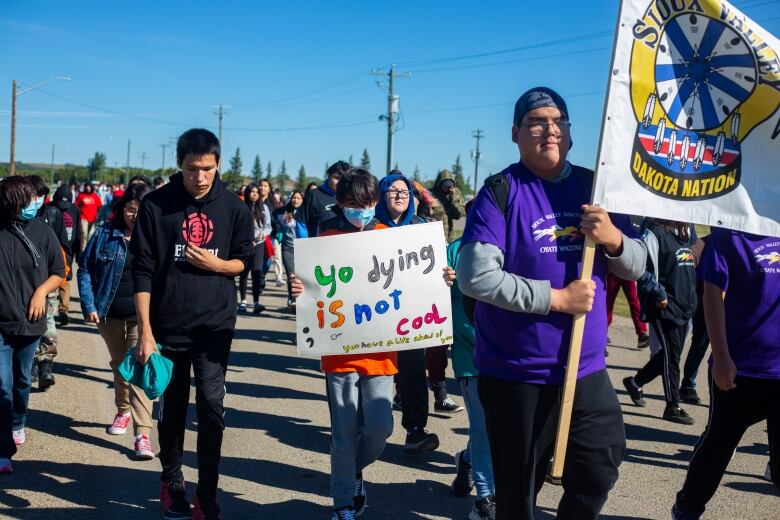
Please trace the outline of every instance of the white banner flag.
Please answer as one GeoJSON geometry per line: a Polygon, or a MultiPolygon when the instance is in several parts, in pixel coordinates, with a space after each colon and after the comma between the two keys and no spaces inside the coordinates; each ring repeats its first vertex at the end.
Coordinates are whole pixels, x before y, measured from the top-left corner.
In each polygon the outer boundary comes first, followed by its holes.
{"type": "Polygon", "coordinates": [[[304,283],[304,292],[295,305],[298,355],[309,357],[337,354],[365,354],[428,347],[452,343],[452,319],[450,291],[443,278],[443,269],[448,264],[442,223],[433,223],[305,239],[295,241],[295,274],[304,283]]]}
{"type": "Polygon", "coordinates": [[[724,0],[623,0],[618,25],[593,200],[609,211],[708,225],[780,237],[780,41],[724,0]]]}

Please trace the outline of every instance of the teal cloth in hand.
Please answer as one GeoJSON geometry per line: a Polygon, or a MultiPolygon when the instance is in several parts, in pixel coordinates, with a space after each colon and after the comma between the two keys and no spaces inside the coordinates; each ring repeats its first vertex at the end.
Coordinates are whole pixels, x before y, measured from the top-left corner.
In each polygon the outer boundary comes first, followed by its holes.
{"type": "MultiPolygon", "coordinates": [[[[129,383],[143,390],[146,395],[150,400],[154,400],[162,395],[170,382],[172,376],[173,362],[157,352],[152,353],[148,361],[145,365],[141,365],[135,358],[135,348],[129,349],[118,370],[123,379],[129,383]]],[[[158,351],[163,348],[161,345],[157,344],[158,351]]]]}

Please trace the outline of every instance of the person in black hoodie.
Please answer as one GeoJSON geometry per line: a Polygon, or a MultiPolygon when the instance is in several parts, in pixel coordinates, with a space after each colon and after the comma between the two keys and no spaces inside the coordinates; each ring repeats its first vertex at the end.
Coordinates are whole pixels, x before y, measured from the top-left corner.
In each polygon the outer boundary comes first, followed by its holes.
{"type": "Polygon", "coordinates": [[[234,193],[225,188],[219,177],[220,144],[215,134],[203,129],[191,129],[180,136],[177,145],[177,164],[180,171],[170,178],[170,182],[143,198],[130,244],[139,338],[135,357],[144,365],[158,344],[162,347],[161,354],[174,362],[172,379],[160,400],[158,430],[162,471],[161,503],[165,518],[189,518],[191,504],[187,501],[181,464],[192,368],[195,376],[198,431],[197,452],[199,476],[193,516],[200,518],[220,518],[216,497],[219,464],[224,424],[225,374],[236,321],[236,295],[234,277],[241,273],[252,256],[253,224],[249,210],[234,193]]]}
{"type": "Polygon", "coordinates": [[[646,406],[643,394],[642,387],[660,375],[663,382],[666,405],[662,418],[672,422],[689,425],[694,423],[694,419],[679,407],[680,359],[686,337],[687,325],[697,305],[695,264],[692,250],[695,232],[692,225],[680,222],[651,219],[642,237],[648,249],[648,263],[646,271],[638,281],[638,288],[642,319],[649,323],[662,348],[634,375],[624,378],[623,384],[635,405],[642,407],[646,406]]]}
{"type": "Polygon", "coordinates": [[[338,183],[342,175],[352,167],[346,161],[338,161],[327,169],[327,180],[316,189],[311,190],[306,193],[303,204],[299,213],[299,219],[306,225],[308,237],[315,237],[319,235],[321,225],[327,221],[337,216],[334,209],[337,205],[336,198],[336,191],[338,183]]]}
{"type": "Polygon", "coordinates": [[[59,302],[58,317],[60,326],[65,328],[69,323],[70,284],[72,277],[72,263],[79,250],[80,240],[79,209],[73,204],[71,189],[63,183],[56,190],[49,206],[60,211],[67,240],[68,247],[64,247],[66,255],[66,268],[67,275],[65,283],[59,288],[59,302]]]}
{"type": "Polygon", "coordinates": [[[46,296],[58,287],[64,276],[64,262],[56,236],[46,224],[34,218],[43,202],[36,195],[29,178],[14,176],[0,182],[0,274],[0,474],[12,472],[11,458],[16,452],[16,446],[25,442],[24,429],[30,390],[32,362],[41,337],[45,331],[46,296]]]}

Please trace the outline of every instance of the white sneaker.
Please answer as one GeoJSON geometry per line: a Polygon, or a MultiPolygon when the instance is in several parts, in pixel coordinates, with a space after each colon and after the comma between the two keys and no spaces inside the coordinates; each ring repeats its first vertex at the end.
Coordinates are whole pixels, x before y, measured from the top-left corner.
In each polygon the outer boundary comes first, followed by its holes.
{"type": "Polygon", "coordinates": [[[26,439],[26,434],[24,428],[20,428],[22,429],[12,431],[12,434],[15,445],[20,445],[25,443],[26,439]]]}

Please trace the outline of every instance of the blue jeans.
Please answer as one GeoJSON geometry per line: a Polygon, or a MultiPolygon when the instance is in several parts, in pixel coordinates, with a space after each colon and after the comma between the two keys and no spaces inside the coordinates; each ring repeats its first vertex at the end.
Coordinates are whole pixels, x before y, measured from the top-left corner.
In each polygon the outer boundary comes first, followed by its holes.
{"type": "Polygon", "coordinates": [[[34,356],[40,340],[40,336],[19,336],[7,335],[0,333],[0,458],[11,458],[16,452],[16,447],[13,440],[12,431],[24,428],[31,385],[31,371],[34,356]]]}
{"type": "Polygon", "coordinates": [[[477,377],[463,377],[458,379],[462,392],[469,420],[469,438],[466,450],[463,455],[464,460],[472,466],[473,478],[478,498],[483,498],[495,494],[495,489],[489,442],[486,429],[485,417],[478,393],[477,377]]]}

